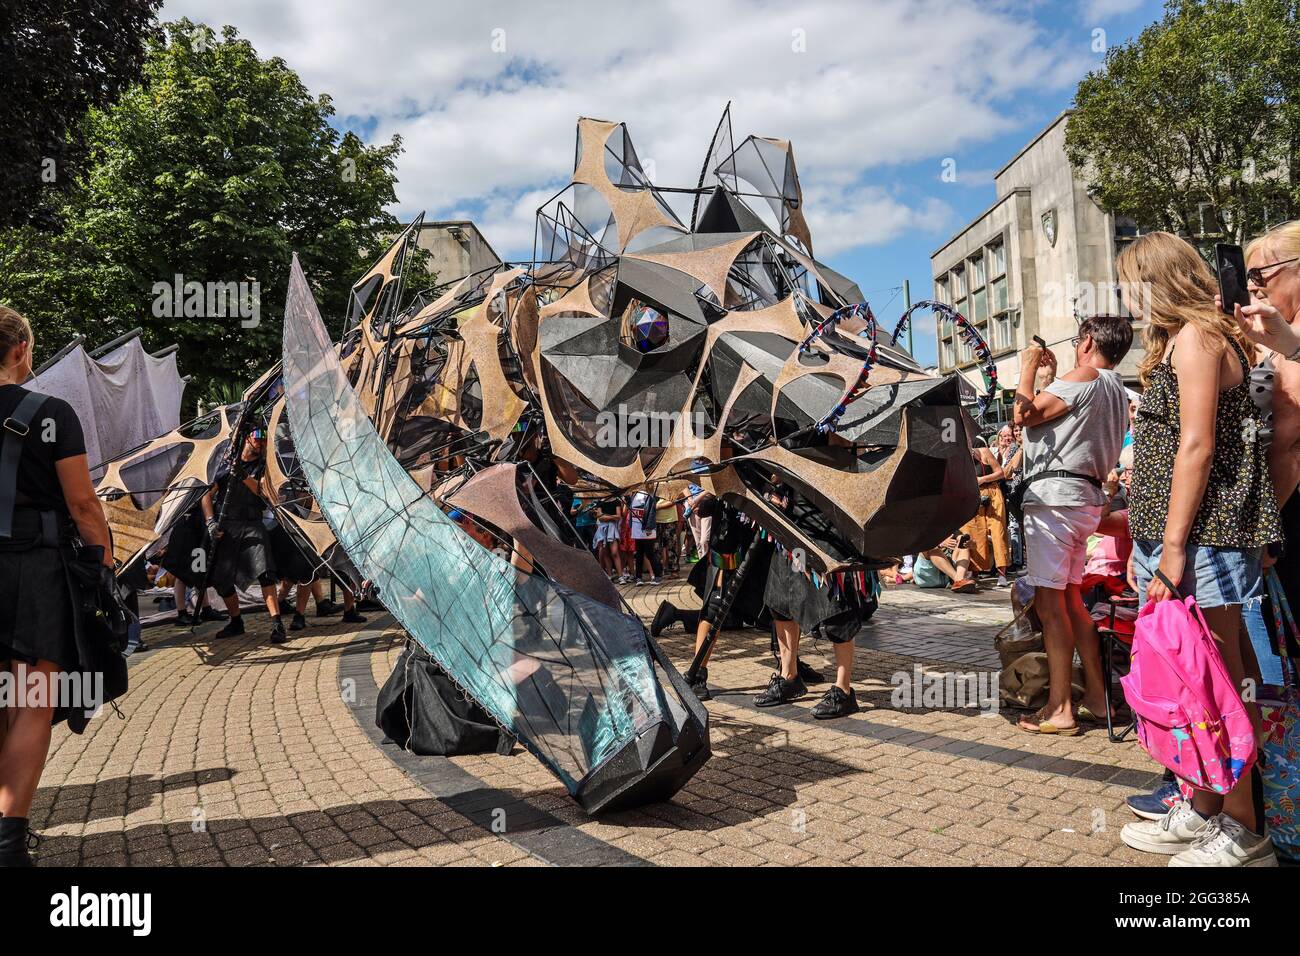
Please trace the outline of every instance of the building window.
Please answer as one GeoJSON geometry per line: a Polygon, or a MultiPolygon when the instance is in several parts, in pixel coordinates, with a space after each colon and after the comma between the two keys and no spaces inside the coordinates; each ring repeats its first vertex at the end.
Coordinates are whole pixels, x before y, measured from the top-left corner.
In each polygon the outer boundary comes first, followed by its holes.
{"type": "Polygon", "coordinates": [[[964,316],[968,315],[968,306],[966,276],[964,269],[960,268],[952,270],[951,276],[952,306],[964,316]]]}
{"type": "Polygon", "coordinates": [[[954,344],[952,340],[945,340],[942,344],[942,364],[945,369],[950,369],[954,367],[956,363],[956,356],[954,344]]]}
{"type": "Polygon", "coordinates": [[[973,361],[974,357],[973,351],[964,337],[957,339],[958,345],[958,363],[965,364],[973,361]]]}
{"type": "Polygon", "coordinates": [[[1001,240],[988,246],[988,259],[990,271],[989,290],[989,311],[991,318],[989,325],[991,349],[995,352],[1005,351],[1014,347],[1014,334],[1009,307],[1009,286],[1006,265],[1005,245],[1001,240]]]}
{"type": "Polygon", "coordinates": [[[940,302],[947,303],[951,302],[948,292],[948,284],[947,277],[935,280],[935,299],[940,302]]]}
{"type": "Polygon", "coordinates": [[[1198,202],[1199,236],[1216,236],[1221,234],[1217,221],[1217,209],[1213,203],[1205,202],[1198,202]]]}
{"type": "Polygon", "coordinates": [[[998,352],[1014,348],[1014,333],[1012,316],[1010,312],[1006,312],[994,318],[991,323],[992,340],[990,344],[993,351],[998,352]]]}
{"type": "Polygon", "coordinates": [[[985,267],[983,253],[969,260],[968,272],[969,276],[970,299],[972,312],[967,313],[974,323],[981,324],[987,320],[989,314],[987,289],[985,282],[985,267]]]}

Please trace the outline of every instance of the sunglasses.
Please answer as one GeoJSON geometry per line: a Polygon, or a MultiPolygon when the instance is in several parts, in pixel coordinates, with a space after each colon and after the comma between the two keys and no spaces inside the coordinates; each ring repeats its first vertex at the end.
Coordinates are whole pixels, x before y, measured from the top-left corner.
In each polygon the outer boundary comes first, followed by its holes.
{"type": "Polygon", "coordinates": [[[1249,269],[1246,272],[1247,281],[1259,287],[1264,287],[1278,273],[1272,272],[1266,277],[1263,270],[1272,269],[1300,261],[1300,257],[1292,257],[1292,258],[1270,263],[1263,266],[1249,269]]]}

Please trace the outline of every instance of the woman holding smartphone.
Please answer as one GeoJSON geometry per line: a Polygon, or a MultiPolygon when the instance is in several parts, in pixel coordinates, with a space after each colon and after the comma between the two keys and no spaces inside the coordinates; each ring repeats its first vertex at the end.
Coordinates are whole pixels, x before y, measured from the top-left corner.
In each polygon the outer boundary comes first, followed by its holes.
{"type": "MultiPolygon", "coordinates": [[[[1148,322],[1139,373],[1146,388],[1137,412],[1129,521],[1134,544],[1133,567],[1141,603],[1194,595],[1234,683],[1240,687],[1254,658],[1242,621],[1242,605],[1262,592],[1261,549],[1282,536],[1264,445],[1257,439],[1264,415],[1250,395],[1250,363],[1240,327],[1215,306],[1216,281],[1195,248],[1173,234],[1158,232],[1141,237],[1122,252],[1116,263],[1127,308],[1148,322]]],[[[1120,834],[1126,844],[1140,850],[1172,856],[1171,866],[1253,866],[1277,864],[1272,844],[1264,830],[1261,780],[1257,765],[1226,795],[1197,789],[1192,801],[1179,801],[1160,820],[1129,823],[1120,834]]],[[[1245,704],[1258,733],[1261,720],[1257,704],[1245,704]]]]}

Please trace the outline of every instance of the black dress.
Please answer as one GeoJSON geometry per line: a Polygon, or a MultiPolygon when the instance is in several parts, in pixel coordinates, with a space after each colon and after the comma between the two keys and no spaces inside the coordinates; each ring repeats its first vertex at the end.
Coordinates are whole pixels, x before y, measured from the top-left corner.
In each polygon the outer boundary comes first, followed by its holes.
{"type": "Polygon", "coordinates": [[[169,535],[159,565],[187,586],[198,587],[202,581],[201,563],[196,552],[207,553],[208,543],[201,507],[196,505],[176,522],[169,535]]]}
{"type": "MultiPolygon", "coordinates": [[[[22,447],[17,476],[17,498],[11,538],[0,542],[0,660],[19,660],[32,665],[41,659],[55,663],[63,671],[77,670],[79,662],[74,626],[72,596],[64,565],[75,530],[56,470],[57,461],[86,453],[82,428],[74,409],[64,400],[50,396],[37,411],[22,447]],[[42,545],[42,512],[52,515],[59,542],[57,548],[42,545]]],[[[11,416],[28,391],[18,385],[0,385],[0,422],[11,416]]]]}
{"type": "MultiPolygon", "coordinates": [[[[795,568],[791,553],[782,547],[769,543],[771,549],[764,589],[763,601],[775,621],[795,621],[802,633],[817,638],[824,638],[834,643],[846,643],[852,641],[861,628],[867,615],[863,597],[854,588],[833,589],[824,583],[819,587],[805,571],[795,568]]],[[[789,508],[789,498],[778,490],[777,496],[783,508],[789,508]]]]}
{"type": "Polygon", "coordinates": [[[233,481],[227,476],[219,481],[219,495],[229,495],[222,512],[220,508],[222,537],[218,541],[212,563],[211,582],[219,595],[228,596],[237,588],[247,588],[255,582],[268,586],[278,583],[279,578],[273,556],[269,531],[263,519],[266,507],[261,498],[247,487],[244,478],[258,480],[265,465],[261,460],[251,462],[241,461],[236,463],[237,476],[233,481]]]}

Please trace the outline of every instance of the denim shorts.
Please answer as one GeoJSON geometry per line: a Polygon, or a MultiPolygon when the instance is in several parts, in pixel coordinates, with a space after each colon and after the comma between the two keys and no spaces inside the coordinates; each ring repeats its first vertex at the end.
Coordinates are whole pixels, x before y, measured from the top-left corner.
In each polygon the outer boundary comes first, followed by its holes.
{"type": "MultiPolygon", "coordinates": [[[[1232,549],[1198,545],[1188,547],[1187,562],[1183,578],[1176,586],[1183,597],[1194,596],[1199,606],[1209,608],[1243,604],[1263,593],[1263,584],[1261,560],[1262,549],[1232,549]]],[[[1139,591],[1139,603],[1145,605],[1147,587],[1159,565],[1163,543],[1138,539],[1134,544],[1133,559],[1134,573],[1139,591]]]]}

